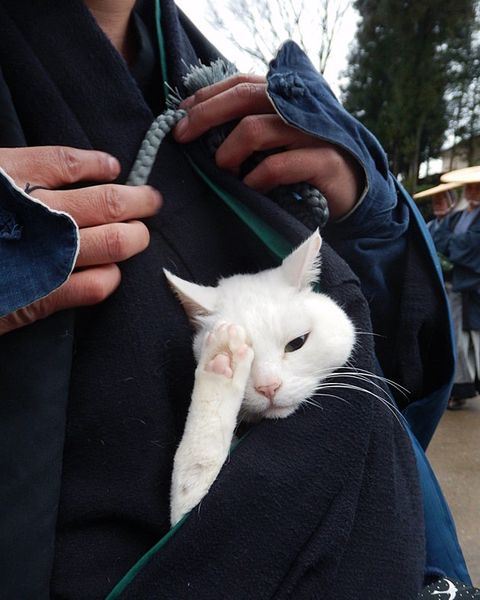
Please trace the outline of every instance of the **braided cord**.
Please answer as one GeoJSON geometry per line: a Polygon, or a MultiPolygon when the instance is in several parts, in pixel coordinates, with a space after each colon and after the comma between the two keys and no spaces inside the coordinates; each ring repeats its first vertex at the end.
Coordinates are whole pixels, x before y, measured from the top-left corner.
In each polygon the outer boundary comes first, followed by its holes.
{"type": "Polygon", "coordinates": [[[160,145],[167,134],[171,131],[178,121],[186,115],[186,111],[182,109],[171,109],[169,108],[157,117],[153,122],[146,134],[126,183],[129,185],[142,185],[146,183],[148,179],[159,149],[160,145]]]}
{"type": "Polygon", "coordinates": [[[324,195],[316,188],[310,184],[303,182],[302,183],[279,186],[270,192],[270,197],[280,206],[295,216],[311,229],[323,229],[327,223],[329,218],[329,212],[328,203],[324,195]]]}
{"type": "MultiPolygon", "coordinates": [[[[155,119],[146,134],[127,180],[127,185],[142,185],[147,183],[161,143],[178,121],[186,115],[186,111],[178,108],[182,99],[177,89],[172,91],[167,97],[167,109],[155,119]]],[[[327,200],[320,191],[309,184],[303,183],[279,186],[267,194],[284,209],[292,214],[311,229],[322,228],[327,224],[329,217],[329,212],[327,200]]],[[[230,63],[219,59],[208,65],[198,65],[190,66],[189,70],[182,80],[188,95],[192,94],[199,89],[222,80],[236,72],[235,67],[230,63]]],[[[234,125],[230,123],[214,129],[206,134],[204,139],[212,156],[223,141],[227,137],[234,125]]],[[[252,166],[270,153],[265,152],[252,155],[252,166]]]]}

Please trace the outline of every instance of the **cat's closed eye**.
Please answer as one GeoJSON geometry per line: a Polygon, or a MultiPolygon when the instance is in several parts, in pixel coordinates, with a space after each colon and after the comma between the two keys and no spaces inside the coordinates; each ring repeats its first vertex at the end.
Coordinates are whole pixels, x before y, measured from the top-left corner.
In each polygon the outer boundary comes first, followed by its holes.
{"type": "Polygon", "coordinates": [[[293,352],[299,350],[305,343],[309,335],[309,332],[306,333],[288,342],[284,349],[285,353],[293,352]]]}

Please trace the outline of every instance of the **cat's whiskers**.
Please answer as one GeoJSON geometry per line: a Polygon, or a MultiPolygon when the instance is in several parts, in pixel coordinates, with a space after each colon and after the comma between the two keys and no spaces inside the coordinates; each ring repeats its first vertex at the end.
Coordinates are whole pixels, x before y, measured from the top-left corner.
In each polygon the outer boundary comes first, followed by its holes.
{"type": "MultiPolygon", "coordinates": [[[[361,368],[355,367],[354,372],[361,373],[373,378],[377,379],[386,383],[391,387],[395,388],[398,391],[402,393],[406,396],[410,394],[409,390],[400,384],[390,379],[375,374],[371,372],[361,368]]],[[[340,367],[340,369],[344,369],[348,367],[340,367]]]]}
{"type": "MultiPolygon", "coordinates": [[[[350,372],[343,372],[339,373],[334,373],[328,376],[325,381],[329,379],[342,378],[347,377],[368,383],[384,393],[387,400],[390,400],[393,404],[394,402],[387,390],[383,387],[377,383],[371,380],[367,375],[354,373],[350,372]]],[[[384,378],[379,378],[382,380],[384,378]]]]}
{"type": "Polygon", "coordinates": [[[394,381],[361,368],[353,367],[347,363],[346,365],[337,368],[333,371],[330,369],[319,369],[315,372],[320,376],[327,373],[327,377],[335,376],[350,376],[363,375],[368,378],[375,379],[382,382],[395,389],[403,395],[408,397],[409,393],[409,390],[394,381]]]}
{"type": "Polygon", "coordinates": [[[366,335],[378,337],[386,339],[386,336],[381,334],[370,332],[364,332],[357,330],[355,330],[355,334],[358,335],[366,335]]]}
{"type": "Polygon", "coordinates": [[[317,393],[320,392],[323,396],[323,390],[336,389],[345,389],[357,391],[365,393],[372,396],[381,402],[391,413],[400,425],[404,427],[403,423],[400,419],[401,415],[400,411],[392,404],[382,397],[369,390],[353,384],[333,382],[321,382],[317,388],[317,393]]]}
{"type": "MultiPolygon", "coordinates": [[[[322,390],[321,396],[324,397],[329,397],[337,399],[351,406],[351,403],[349,402],[345,399],[333,394],[325,394],[322,390]]],[[[311,397],[303,401],[303,403],[308,404],[314,406],[318,408],[324,409],[324,406],[322,406],[314,401],[311,397]]]]}
{"type": "Polygon", "coordinates": [[[358,391],[362,391],[373,396],[382,402],[393,415],[400,424],[399,415],[402,415],[395,405],[394,401],[386,389],[374,381],[374,379],[380,382],[387,384],[406,396],[409,392],[404,387],[384,377],[360,368],[355,368],[344,366],[339,368],[332,372],[327,369],[319,370],[317,374],[321,375],[322,373],[326,375],[325,379],[318,386],[317,391],[334,388],[353,389],[358,391]],[[367,383],[383,392],[384,396],[380,396],[369,390],[362,387],[347,383],[339,383],[331,380],[349,377],[367,383]]]}

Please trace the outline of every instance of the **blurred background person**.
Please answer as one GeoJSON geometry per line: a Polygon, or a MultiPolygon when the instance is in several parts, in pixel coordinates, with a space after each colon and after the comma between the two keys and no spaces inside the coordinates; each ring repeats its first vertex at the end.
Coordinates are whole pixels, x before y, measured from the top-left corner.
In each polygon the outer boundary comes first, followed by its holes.
{"type": "Polygon", "coordinates": [[[453,182],[451,183],[442,183],[432,188],[427,189],[417,193],[413,197],[417,200],[422,199],[427,197],[431,197],[432,210],[434,218],[427,222],[427,227],[431,234],[433,230],[438,228],[443,218],[447,216],[453,209],[456,203],[457,199],[456,193],[453,190],[461,185],[460,183],[453,182]]]}
{"type": "MultiPolygon", "coordinates": [[[[455,191],[461,184],[453,182],[451,183],[440,183],[440,184],[417,193],[413,196],[416,200],[420,200],[424,198],[431,198],[431,206],[434,217],[427,222],[427,227],[433,237],[433,232],[439,227],[443,219],[454,210],[458,198],[455,191]]],[[[441,266],[443,275],[445,282],[449,282],[453,265],[443,254],[437,251],[441,266]]]]}
{"type": "Polygon", "coordinates": [[[458,410],[464,406],[467,399],[476,396],[479,390],[480,354],[480,165],[450,172],[440,177],[443,183],[454,183],[464,186],[464,198],[467,203],[466,208],[449,214],[432,233],[437,250],[452,264],[451,275],[451,284],[448,291],[453,317],[457,349],[457,362],[455,374],[455,383],[448,406],[449,410],[458,410]]]}

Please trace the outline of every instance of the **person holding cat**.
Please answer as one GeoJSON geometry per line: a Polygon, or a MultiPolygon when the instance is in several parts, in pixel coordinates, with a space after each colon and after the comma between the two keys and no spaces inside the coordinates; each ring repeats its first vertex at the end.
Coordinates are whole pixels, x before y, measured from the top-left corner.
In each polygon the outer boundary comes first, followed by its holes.
{"type": "Polygon", "coordinates": [[[410,598],[430,579],[444,574],[468,581],[462,566],[426,570],[423,506],[412,442],[400,422],[370,388],[362,392],[339,373],[334,386],[286,418],[261,420],[248,430],[202,501],[175,529],[170,529],[170,485],[174,456],[185,426],[195,373],[190,324],[161,271],[163,267],[185,280],[213,288],[221,277],[272,269],[313,233],[306,224],[268,195],[277,186],[307,181],[328,199],[331,220],[322,232],[320,289],[352,322],[357,338],[349,364],[357,373],[388,377],[409,389],[410,397],[390,390],[423,446],[427,445],[447,399],[453,365],[447,311],[438,276],[410,199],[389,173],[387,159],[375,138],[343,110],[320,75],[294,44],[286,44],[272,62],[266,79],[240,74],[185,99],[186,117],[160,147],[146,186],[127,188],[124,184],[149,125],[166,108],[163,81],[182,91],[186,66],[218,59],[218,53],[170,1],[1,1],[0,10],[1,117],[5,127],[0,130],[0,266],[0,347],[2,544],[1,596],[28,598],[271,598],[410,598]],[[204,133],[231,120],[236,124],[212,158],[204,144],[204,133]],[[249,169],[242,171],[251,154],[274,149],[249,169]]]}

